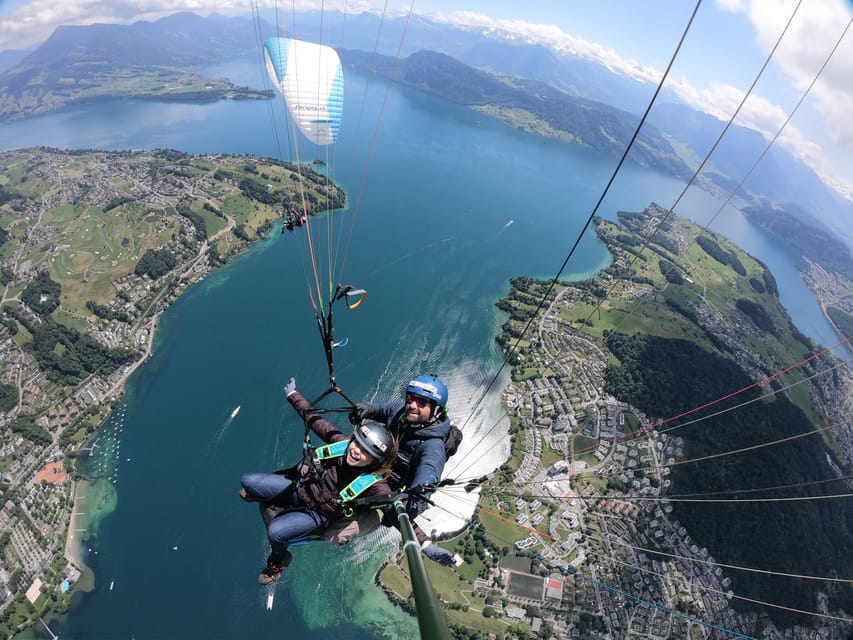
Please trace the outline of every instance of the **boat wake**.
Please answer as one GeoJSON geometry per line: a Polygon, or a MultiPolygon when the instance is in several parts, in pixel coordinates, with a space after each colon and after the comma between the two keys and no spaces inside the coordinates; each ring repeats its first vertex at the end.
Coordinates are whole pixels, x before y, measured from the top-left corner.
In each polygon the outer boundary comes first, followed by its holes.
{"type": "Polygon", "coordinates": [[[218,448],[226,432],[231,425],[241,409],[241,405],[237,405],[232,411],[228,418],[218,429],[211,440],[208,450],[208,454],[218,448]]]}
{"type": "Polygon", "coordinates": [[[507,222],[506,222],[504,226],[498,231],[497,235],[501,235],[507,229],[512,225],[513,225],[515,220],[511,219],[507,222]]]}

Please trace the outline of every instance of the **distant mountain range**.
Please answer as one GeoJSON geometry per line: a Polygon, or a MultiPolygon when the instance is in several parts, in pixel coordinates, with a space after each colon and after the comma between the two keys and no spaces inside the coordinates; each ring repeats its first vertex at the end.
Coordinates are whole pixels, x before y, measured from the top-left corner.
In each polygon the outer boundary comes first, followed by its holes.
{"type": "Polygon", "coordinates": [[[130,25],[108,24],[95,24],[87,26],[66,26],[57,28],[44,44],[24,58],[14,70],[17,76],[29,70],[53,70],[57,74],[81,64],[94,65],[96,69],[103,65],[131,65],[141,67],[173,67],[201,65],[249,53],[258,50],[254,22],[247,18],[237,19],[214,15],[205,18],[191,13],[182,12],[153,22],[140,21],[130,25]]]}
{"type": "MultiPolygon", "coordinates": [[[[615,155],[623,150],[651,97],[654,87],[617,73],[596,62],[521,41],[513,34],[460,28],[414,16],[407,23],[396,81],[458,104],[479,108],[510,122],[517,112],[531,113],[537,123],[553,135],[615,155]]],[[[11,64],[0,76],[0,120],[15,100],[19,109],[44,112],[73,102],[75,97],[51,103],[52,92],[71,91],[70,87],[89,87],[101,77],[116,85],[116,79],[153,70],[163,75],[156,80],[192,83],[201,67],[259,51],[258,27],[253,18],[202,17],[189,13],[179,13],[154,22],[60,28],[33,53],[0,52],[0,71],[11,64]]],[[[822,183],[812,170],[780,148],[773,148],[748,180],[743,197],[761,206],[793,203],[803,214],[802,220],[842,238],[848,246],[853,246],[853,205],[822,183]]],[[[725,123],[674,101],[657,102],[630,156],[631,160],[685,180],[719,135],[725,123]]],[[[405,19],[384,18],[370,14],[348,15],[329,12],[297,14],[298,38],[320,40],[319,24],[327,34],[345,34],[346,48],[340,48],[345,65],[382,74],[389,74],[393,59],[380,54],[396,56],[405,19]]],[[[760,133],[741,127],[731,127],[700,179],[700,185],[728,194],[767,145],[760,133]]],[[[264,36],[276,33],[272,20],[262,21],[261,31],[264,36]]]]}
{"type": "MultiPolygon", "coordinates": [[[[198,68],[225,59],[232,59],[258,49],[253,21],[247,18],[236,19],[213,16],[205,18],[189,13],[180,13],[154,22],[138,22],[131,25],[98,24],[82,27],[59,27],[43,44],[0,75],[0,121],[42,114],[73,104],[120,97],[156,97],[160,99],[216,99],[240,89],[229,83],[214,83],[198,74],[198,68]]],[[[18,52],[10,52],[7,56],[13,59],[18,52]]]]}
{"type": "MultiPolygon", "coordinates": [[[[655,87],[614,71],[595,61],[555,51],[541,45],[526,42],[515,33],[452,26],[433,22],[420,17],[413,17],[406,27],[401,56],[405,57],[422,50],[444,53],[463,63],[513,79],[539,80],[570,95],[606,104],[639,117],[647,107],[655,87]]],[[[822,182],[813,170],[782,148],[772,147],[744,185],[746,199],[794,206],[809,224],[828,230],[853,249],[853,204],[822,182]]],[[[662,136],[673,143],[691,169],[703,158],[726,124],[719,119],[680,103],[673,92],[663,89],[646,123],[654,125],[662,136]]],[[[735,187],[766,147],[767,141],[757,131],[732,125],[716,150],[702,176],[704,184],[712,183],[724,194],[735,187]]],[[[349,16],[346,23],[346,48],[373,51],[380,18],[364,14],[356,20],[349,16]]],[[[377,51],[392,55],[397,52],[403,19],[386,19],[383,23],[377,51]]],[[[301,19],[301,37],[319,37],[319,32],[306,26],[320,24],[319,13],[301,19]]],[[[326,12],[323,17],[330,34],[343,31],[343,16],[326,12]]]]}

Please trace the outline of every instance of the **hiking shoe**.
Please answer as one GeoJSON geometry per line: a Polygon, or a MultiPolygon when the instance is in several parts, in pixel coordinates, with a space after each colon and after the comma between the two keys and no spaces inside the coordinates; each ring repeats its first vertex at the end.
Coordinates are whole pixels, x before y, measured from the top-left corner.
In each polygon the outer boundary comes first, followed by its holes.
{"type": "Polygon", "coordinates": [[[241,488],[239,494],[241,498],[245,501],[250,502],[259,502],[264,501],[260,498],[256,497],[249,494],[245,488],[241,488]]]}
{"type": "Polygon", "coordinates": [[[276,563],[268,561],[266,566],[259,575],[258,579],[260,584],[267,585],[272,584],[278,581],[285,568],[289,565],[292,559],[292,556],[289,551],[285,551],[282,559],[280,563],[276,563]]]}

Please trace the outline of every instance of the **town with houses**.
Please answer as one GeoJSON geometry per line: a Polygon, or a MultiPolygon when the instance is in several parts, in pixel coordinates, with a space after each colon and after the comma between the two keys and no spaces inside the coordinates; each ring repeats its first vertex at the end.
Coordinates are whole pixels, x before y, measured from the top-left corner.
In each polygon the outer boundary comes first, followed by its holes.
{"type": "MultiPolygon", "coordinates": [[[[486,556],[490,571],[472,585],[487,605],[479,615],[501,619],[506,629],[525,629],[523,638],[698,638],[745,637],[828,640],[848,638],[852,625],[827,618],[813,627],[778,630],[756,615],[735,612],[730,578],[673,515],[666,497],[671,467],[685,455],[681,437],[651,429],[656,419],[605,394],[603,376],[609,356],[600,341],[581,332],[561,318],[561,312],[575,304],[577,290],[566,286],[536,320],[535,334],[526,355],[532,367],[547,374],[510,382],[502,396],[520,452],[511,472],[512,497],[484,489],[480,501],[485,508],[511,515],[516,525],[511,543],[516,553],[486,556]]],[[[168,276],[157,279],[127,271],[112,281],[116,294],[111,309],[131,314],[130,323],[87,316],[87,331],[103,345],[133,348],[139,357],[108,375],[92,375],[72,391],[51,382],[5,324],[0,330],[0,359],[3,381],[17,384],[21,401],[0,423],[0,480],[4,497],[0,514],[0,622],[7,638],[50,614],[64,613],[85,571],[77,551],[86,531],[76,530],[71,515],[80,474],[75,466],[120,398],[126,378],[150,353],[158,316],[183,290],[213,268],[207,254],[215,236],[188,249],[185,240],[196,232],[186,218],[171,217],[181,232],[162,246],[181,259],[168,276]],[[50,445],[37,444],[7,428],[13,416],[21,411],[38,415],[37,423],[50,434],[50,445]]],[[[20,214],[28,221],[28,239],[43,237],[42,213],[79,189],[56,164],[49,164],[44,178],[63,185],[47,200],[28,198],[20,214]]],[[[16,302],[15,285],[33,275],[18,259],[32,250],[25,239],[4,266],[15,274],[5,289],[3,303],[16,302]]],[[[138,183],[147,164],[111,162],[109,170],[138,183]]],[[[166,204],[186,192],[199,197],[199,182],[172,182],[166,204]]],[[[219,233],[227,237],[235,224],[230,218],[219,233]]],[[[21,159],[5,154],[1,161],[8,166],[21,159]]]]}
{"type": "MultiPolygon", "coordinates": [[[[477,590],[508,619],[524,621],[536,632],[567,638],[706,638],[729,637],[793,638],[848,638],[852,628],[847,616],[828,610],[825,596],[818,594],[820,620],[780,630],[765,616],[734,606],[740,597],[732,590],[732,577],[674,516],[668,496],[671,469],[684,460],[684,442],[677,429],[660,428],[662,416],[652,417],[604,393],[604,372],[611,355],[599,341],[567,319],[573,307],[588,300],[587,292],[567,284],[536,317],[528,347],[516,351],[518,373],[504,391],[503,402],[512,423],[511,429],[520,445],[513,448],[512,491],[502,485],[500,493],[484,490],[480,505],[506,516],[512,514],[517,527],[511,541],[524,562],[513,556],[503,558],[486,579],[476,580],[477,590]]],[[[736,319],[737,330],[718,312],[701,306],[694,309],[693,320],[720,343],[754,380],[762,380],[775,365],[747,345],[756,328],[736,319]]],[[[816,362],[812,395],[828,424],[848,425],[853,401],[851,374],[841,361],[816,362]]],[[[627,279],[611,283],[610,296],[634,301],[646,295],[644,287],[627,279]]],[[[843,451],[850,452],[850,428],[841,428],[833,436],[843,451]]],[[[613,270],[626,269],[631,256],[615,250],[613,270]]],[[[646,210],[652,227],[664,212],[652,205],[646,210]]],[[[669,237],[669,246],[685,246],[682,237],[669,237]]],[[[523,301],[529,290],[514,300],[523,301]]]]}
{"type": "MultiPolygon", "coordinates": [[[[594,340],[569,330],[556,320],[559,302],[540,321],[540,348],[531,350],[536,365],[553,370],[554,375],[510,384],[504,393],[506,406],[521,422],[533,425],[523,431],[524,457],[512,480],[520,493],[543,497],[531,500],[520,497],[514,505],[517,524],[531,526],[527,535],[514,543],[519,550],[534,549],[543,562],[562,571],[538,579],[542,582],[540,605],[544,611],[566,611],[564,596],[571,600],[570,611],[592,613],[605,622],[599,637],[713,637],[712,629],[692,620],[713,619],[718,625],[735,630],[754,628],[754,620],[736,615],[729,607],[730,583],[706,551],[693,543],[685,528],[670,517],[673,508],[660,496],[669,485],[669,466],[684,454],[681,439],[645,429],[651,424],[649,418],[630,406],[602,395],[604,365],[608,356],[594,340]],[[606,512],[590,508],[591,501],[603,494],[592,482],[578,488],[572,480],[580,474],[612,475],[615,471],[631,499],[610,501],[606,512]],[[570,437],[579,434],[599,444],[591,450],[592,464],[575,458],[569,448],[570,437]],[[674,608],[679,601],[695,614],[678,617],[656,606],[664,601],[674,608]],[[678,560],[667,568],[657,554],[643,553],[648,548],[662,549],[678,560]],[[640,437],[625,438],[628,415],[636,416],[640,437]],[[543,445],[564,456],[543,469],[543,445]],[[630,594],[641,604],[627,608],[621,590],[630,594]],[[547,505],[556,506],[545,532],[540,528],[548,513],[547,505]],[[592,416],[580,430],[576,415],[592,416]],[[643,469],[642,477],[636,476],[634,469],[643,469]],[[542,417],[557,414],[561,420],[542,417]]],[[[556,633],[561,627],[558,614],[548,620],[556,633]]],[[[581,636],[563,628],[567,638],[581,636]]],[[[511,578],[506,589],[511,593],[514,585],[511,578]]],[[[498,505],[502,512],[509,505],[498,505]]]]}
{"type": "Polygon", "coordinates": [[[523,455],[511,478],[518,497],[512,501],[483,497],[500,514],[513,514],[519,529],[513,546],[536,560],[519,563],[518,557],[503,558],[487,580],[477,579],[475,588],[509,620],[523,621],[558,638],[701,638],[736,637],[838,639],[850,637],[851,624],[831,620],[816,627],[778,630],[756,615],[738,613],[732,606],[731,579],[705,548],[699,546],[676,518],[666,497],[671,467],[683,458],[683,438],[651,429],[655,419],[603,393],[603,372],[609,355],[599,342],[573,328],[559,317],[561,309],[570,308],[581,293],[567,286],[536,321],[537,336],[528,352],[526,365],[551,374],[510,383],[503,393],[506,410],[519,426],[518,436],[523,442],[523,455]],[[592,443],[583,452],[571,450],[571,443],[579,435],[592,443]],[[550,465],[543,462],[544,451],[558,454],[550,465]],[[594,479],[617,478],[617,483],[598,482],[594,479]]]}

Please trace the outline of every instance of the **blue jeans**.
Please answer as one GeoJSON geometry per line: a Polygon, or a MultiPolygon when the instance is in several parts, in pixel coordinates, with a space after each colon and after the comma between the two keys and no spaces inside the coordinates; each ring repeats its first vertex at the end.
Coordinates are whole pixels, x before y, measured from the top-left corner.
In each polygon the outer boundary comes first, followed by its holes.
{"type": "MultiPolygon", "coordinates": [[[[271,552],[268,562],[277,564],[281,562],[291,540],[304,536],[320,526],[325,526],[329,522],[318,513],[307,508],[294,503],[293,510],[286,511],[271,521],[267,527],[268,539],[271,546],[271,552]]],[[[241,484],[249,495],[266,500],[271,500],[293,485],[294,480],[286,475],[266,473],[249,473],[241,476],[241,484]]]]}
{"type": "Polygon", "coordinates": [[[291,486],[293,482],[293,478],[282,474],[266,473],[246,473],[241,478],[241,484],[248,494],[253,497],[262,499],[266,501],[270,501],[291,486]]]}

